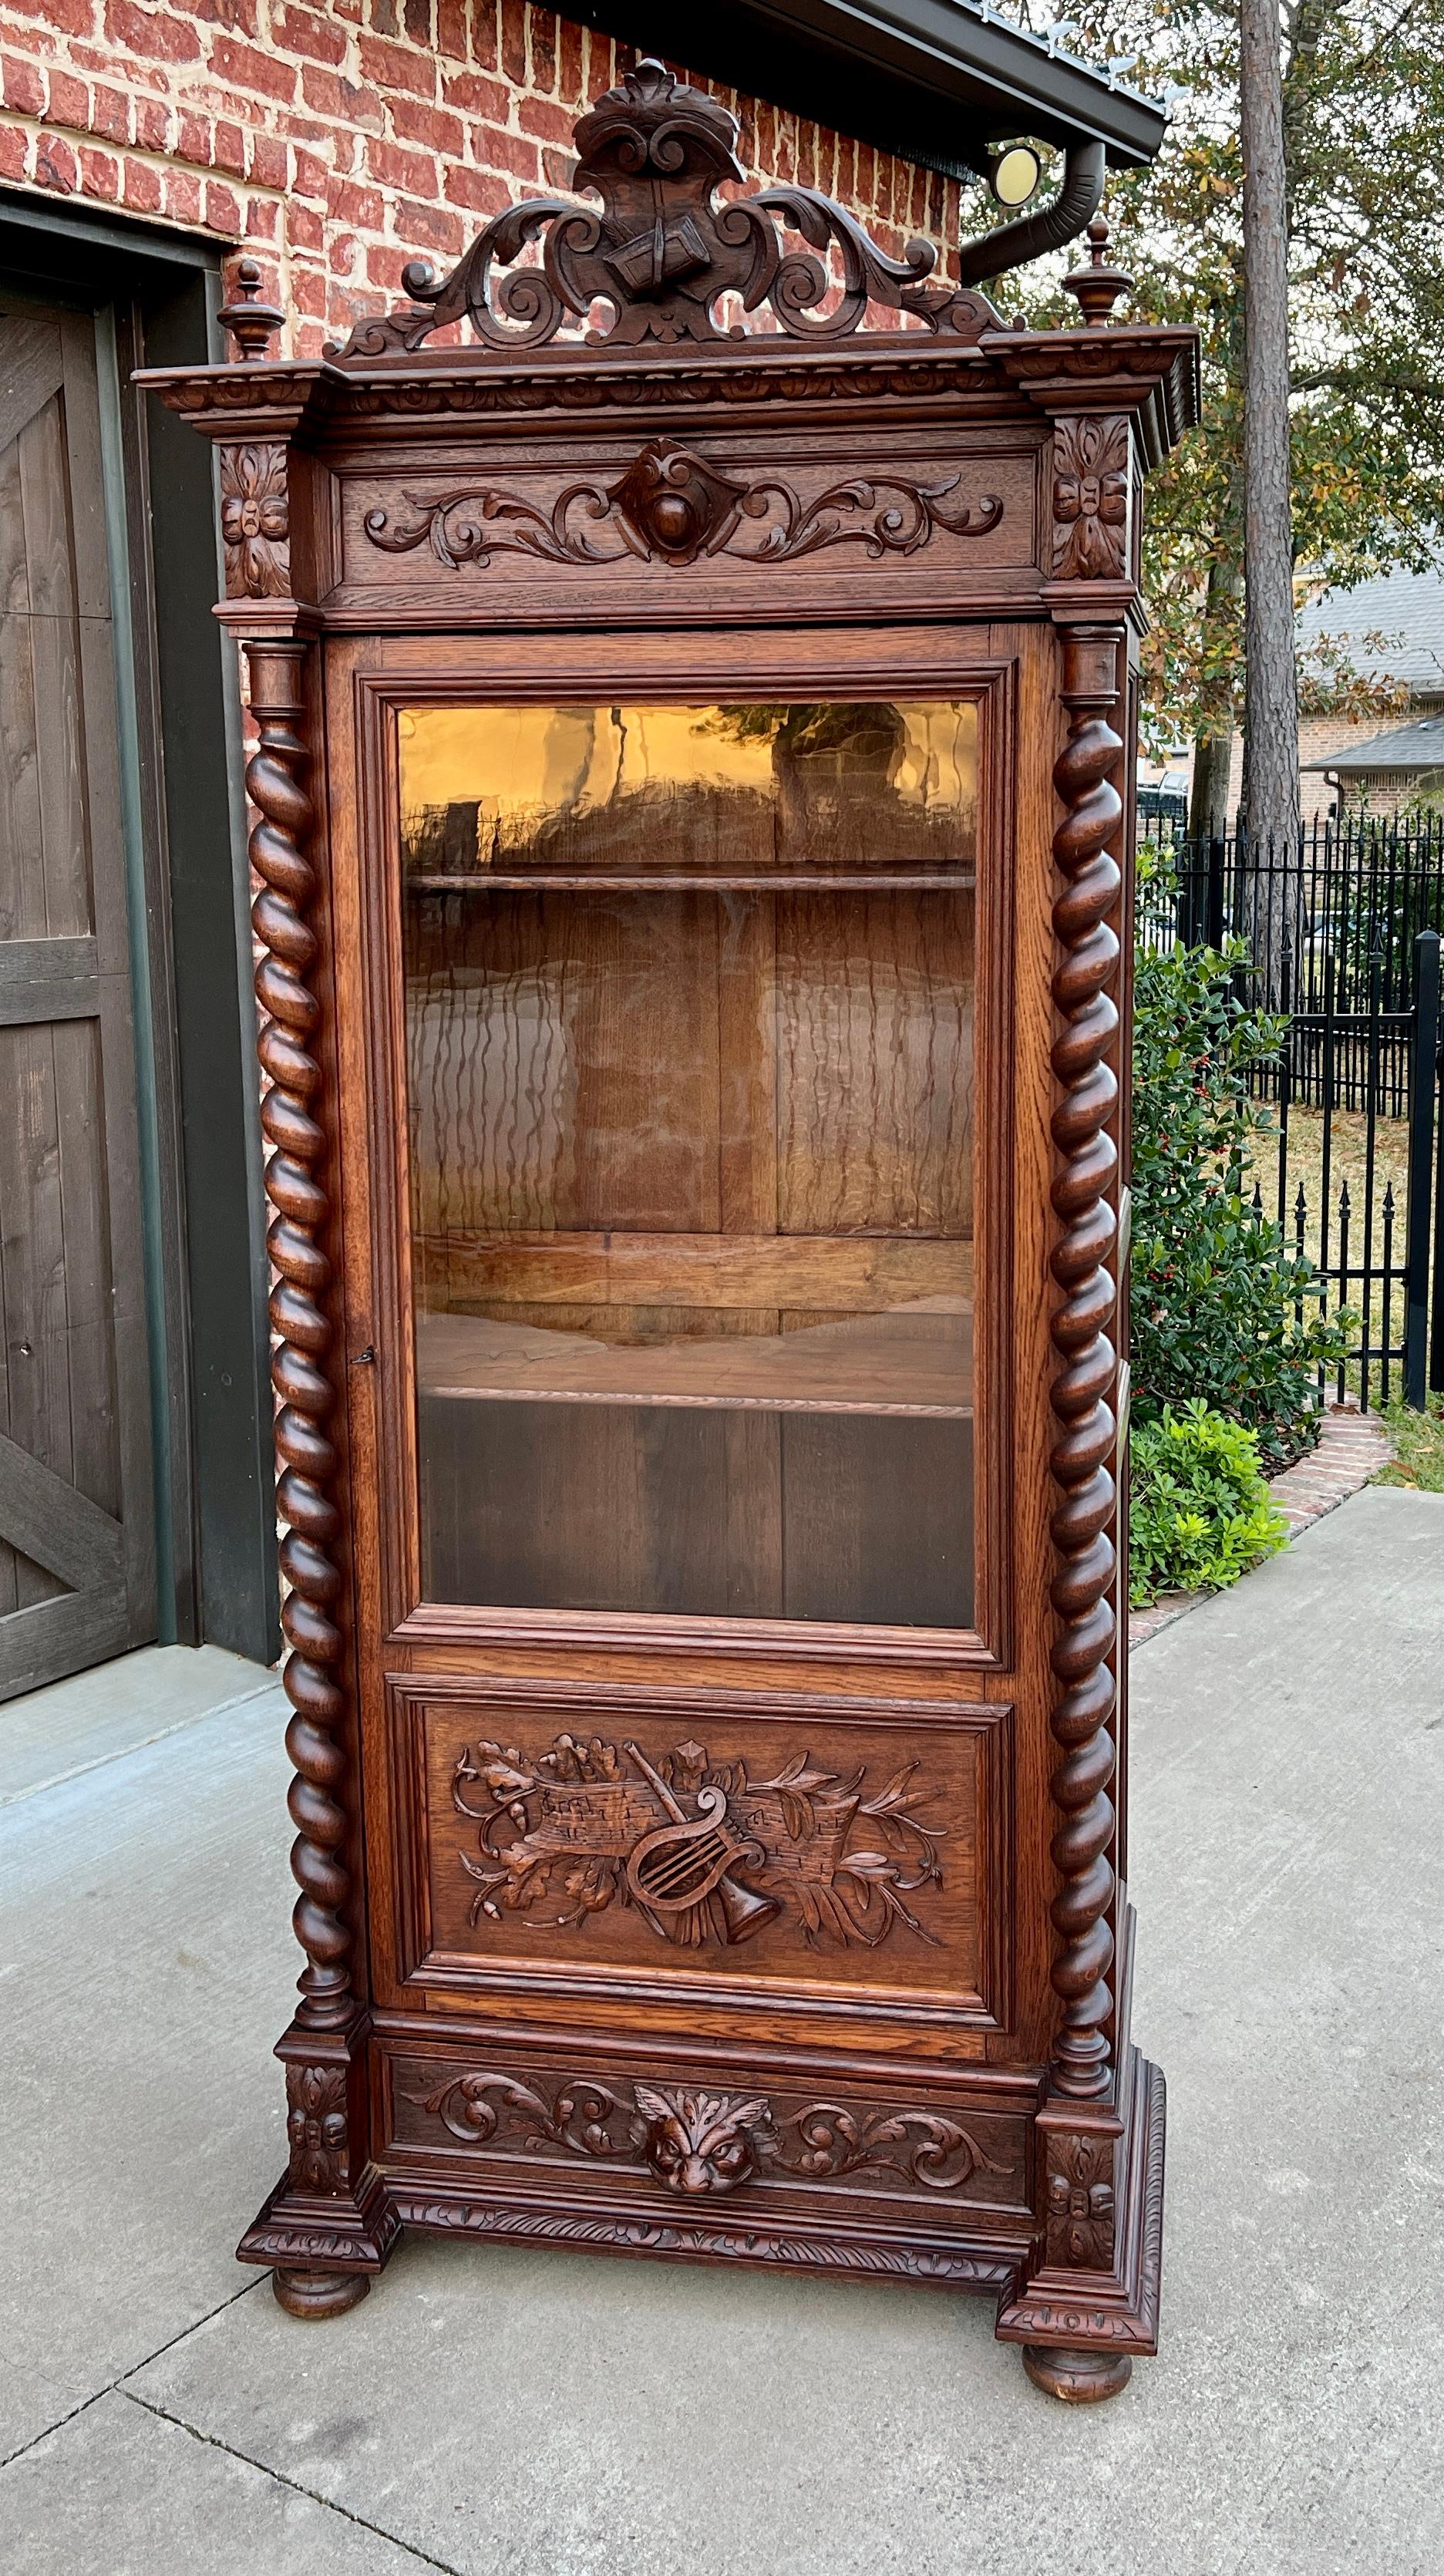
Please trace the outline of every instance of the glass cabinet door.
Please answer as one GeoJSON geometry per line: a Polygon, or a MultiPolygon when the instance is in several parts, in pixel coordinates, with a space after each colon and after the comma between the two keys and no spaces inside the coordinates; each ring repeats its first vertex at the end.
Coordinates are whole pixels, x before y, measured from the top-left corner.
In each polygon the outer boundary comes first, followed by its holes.
{"type": "Polygon", "coordinates": [[[972,1623],[973,1038],[977,724],[970,701],[875,704],[425,706],[400,715],[410,1192],[424,1598],[440,1602],[959,1627],[972,1623]]]}

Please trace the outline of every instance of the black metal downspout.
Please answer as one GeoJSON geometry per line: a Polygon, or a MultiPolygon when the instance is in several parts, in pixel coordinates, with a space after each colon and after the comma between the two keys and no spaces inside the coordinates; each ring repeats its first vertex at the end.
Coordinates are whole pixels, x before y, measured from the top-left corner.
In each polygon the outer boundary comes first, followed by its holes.
{"type": "Polygon", "coordinates": [[[1102,198],[1105,175],[1105,145],[1099,140],[1067,146],[1062,183],[1056,196],[1048,204],[1013,219],[982,236],[961,244],[956,269],[962,286],[970,286],[992,279],[1073,239],[1089,223],[1102,198]]]}

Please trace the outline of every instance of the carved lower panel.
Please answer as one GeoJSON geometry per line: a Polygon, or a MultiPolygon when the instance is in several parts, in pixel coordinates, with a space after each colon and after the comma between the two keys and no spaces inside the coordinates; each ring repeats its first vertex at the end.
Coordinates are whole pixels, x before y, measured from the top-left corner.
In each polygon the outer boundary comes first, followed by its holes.
{"type": "Polygon", "coordinates": [[[924,2004],[958,2022],[1007,2024],[1005,1981],[1011,1911],[1012,1710],[1004,1705],[816,1699],[797,1709],[736,1692],[627,1694],[600,1686],[453,1683],[416,1676],[389,1684],[401,1770],[399,1946],[406,1974],[419,1984],[457,1989],[620,1976],[615,1992],[652,1993],[684,1976],[696,1994],[752,1996],[761,1976],[777,2008],[805,2013],[820,1990],[897,2018],[924,2004]]]}
{"type": "Polygon", "coordinates": [[[786,2192],[796,2206],[845,2186],[867,2197],[920,2198],[1027,2211],[1026,2142],[1022,2117],[949,2105],[868,2101],[848,2091],[779,2087],[730,2091],[715,2085],[553,2073],[522,2066],[470,2065],[398,2057],[392,2064],[392,2146],[412,2153],[460,2142],[493,2164],[523,2165],[533,2180],[592,2173],[685,2197],[786,2192]]]}

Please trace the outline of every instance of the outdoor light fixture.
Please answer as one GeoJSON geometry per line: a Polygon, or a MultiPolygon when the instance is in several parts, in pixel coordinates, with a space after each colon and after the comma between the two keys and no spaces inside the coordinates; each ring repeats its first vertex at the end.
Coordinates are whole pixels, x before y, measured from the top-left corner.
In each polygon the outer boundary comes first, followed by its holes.
{"type": "Polygon", "coordinates": [[[1025,205],[1036,192],[1041,176],[1041,162],[1038,154],[1028,145],[1019,144],[1010,146],[989,160],[987,178],[993,196],[1003,206],[1015,208],[1025,205]]]}

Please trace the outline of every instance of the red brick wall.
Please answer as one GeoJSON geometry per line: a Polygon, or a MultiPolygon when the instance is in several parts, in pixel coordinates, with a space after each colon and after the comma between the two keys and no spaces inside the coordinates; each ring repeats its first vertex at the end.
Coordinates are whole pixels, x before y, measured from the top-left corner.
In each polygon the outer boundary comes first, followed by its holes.
{"type": "MultiPolygon", "coordinates": [[[[568,186],[570,128],[579,109],[615,80],[631,53],[525,0],[102,0],[0,0],[0,182],[82,200],[245,245],[263,260],[268,288],[291,316],[286,346],[301,356],[399,296],[403,260],[420,254],[448,267],[485,220],[524,193],[568,186]]],[[[957,186],[754,100],[722,92],[742,121],[741,160],[761,181],[800,180],[848,203],[892,251],[914,232],[951,246],[960,233],[957,186]]]]}

